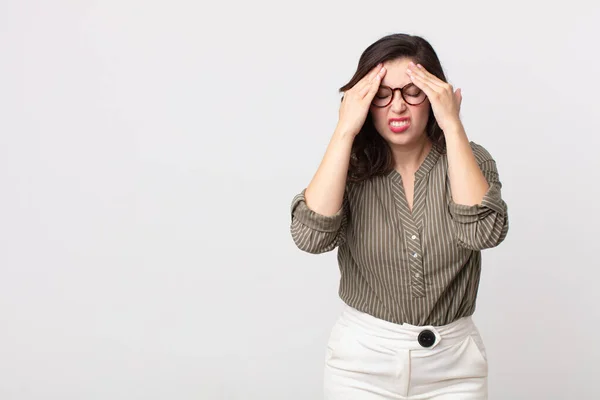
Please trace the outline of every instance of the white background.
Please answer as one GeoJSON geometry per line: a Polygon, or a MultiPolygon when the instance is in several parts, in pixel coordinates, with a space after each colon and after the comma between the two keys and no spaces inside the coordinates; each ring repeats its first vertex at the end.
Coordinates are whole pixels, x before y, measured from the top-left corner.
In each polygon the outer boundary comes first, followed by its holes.
{"type": "Polygon", "coordinates": [[[551,2],[442,2],[422,1],[302,2],[94,1],[35,1],[1,0],[0,15],[0,399],[320,399],[326,339],[340,309],[335,252],[317,256],[301,253],[289,235],[289,202],[312,178],[335,126],[339,104],[338,90],[353,74],[360,54],[369,44],[388,33],[403,32],[425,36],[436,49],[451,83],[463,89],[462,117],[470,139],[485,146],[496,159],[512,225],[505,243],[483,253],[483,274],[475,319],[487,346],[490,363],[490,399],[599,399],[598,381],[599,281],[598,140],[600,6],[574,0],[555,7],[551,2]]]}

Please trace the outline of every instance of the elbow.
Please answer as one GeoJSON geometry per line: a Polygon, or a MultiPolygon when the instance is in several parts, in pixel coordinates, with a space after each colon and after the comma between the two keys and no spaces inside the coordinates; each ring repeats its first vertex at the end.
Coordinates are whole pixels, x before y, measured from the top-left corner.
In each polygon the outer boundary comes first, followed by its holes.
{"type": "Polygon", "coordinates": [[[305,241],[302,241],[294,240],[294,242],[297,248],[302,251],[309,254],[320,254],[325,253],[328,251],[326,246],[315,245],[305,241]]]}
{"type": "Polygon", "coordinates": [[[486,226],[484,221],[479,221],[475,230],[471,235],[459,235],[458,241],[460,246],[472,250],[479,251],[499,246],[505,239],[507,235],[509,226],[507,214],[497,218],[491,226],[486,226]]]}
{"type": "Polygon", "coordinates": [[[296,247],[302,251],[311,254],[320,254],[328,252],[334,249],[337,245],[336,240],[337,236],[335,232],[323,232],[315,231],[299,223],[293,223],[290,230],[292,239],[296,247]]]}

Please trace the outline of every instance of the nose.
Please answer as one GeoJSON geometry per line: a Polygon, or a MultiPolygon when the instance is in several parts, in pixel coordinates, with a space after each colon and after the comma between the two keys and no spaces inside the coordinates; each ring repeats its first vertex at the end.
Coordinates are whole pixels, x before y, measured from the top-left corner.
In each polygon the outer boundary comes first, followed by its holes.
{"type": "Polygon", "coordinates": [[[394,91],[392,98],[391,105],[391,110],[397,113],[401,113],[403,111],[407,108],[407,105],[402,96],[399,90],[398,91],[394,91]]]}

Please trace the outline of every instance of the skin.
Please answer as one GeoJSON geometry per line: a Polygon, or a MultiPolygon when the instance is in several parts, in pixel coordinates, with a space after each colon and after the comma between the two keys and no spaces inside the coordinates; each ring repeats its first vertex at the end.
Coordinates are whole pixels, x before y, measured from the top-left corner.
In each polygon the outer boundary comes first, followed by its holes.
{"type": "Polygon", "coordinates": [[[489,186],[475,159],[467,136],[459,116],[462,94],[460,89],[454,91],[452,86],[436,77],[420,65],[415,65],[411,59],[403,58],[384,63],[385,74],[380,84],[392,87],[402,87],[412,82],[427,94],[427,101],[415,107],[406,103],[398,91],[394,92],[392,103],[382,109],[371,106],[370,110],[376,129],[391,147],[396,167],[402,178],[409,206],[412,210],[414,190],[414,175],[432,147],[431,142],[427,136],[425,129],[428,119],[430,104],[437,122],[444,134],[446,140],[450,182],[453,201],[458,204],[469,205],[480,204],[489,186]],[[392,132],[389,125],[389,118],[409,117],[411,124],[407,131],[400,133],[392,132]]]}
{"type": "MultiPolygon", "coordinates": [[[[383,138],[389,145],[392,150],[397,170],[402,173],[414,172],[422,161],[431,147],[431,143],[425,132],[429,113],[429,100],[427,99],[421,104],[416,106],[410,105],[404,101],[399,91],[395,91],[391,103],[383,108],[371,106],[370,111],[376,129],[383,138]],[[405,117],[410,118],[410,127],[402,133],[394,133],[389,127],[389,118],[399,118],[405,117]]],[[[395,88],[401,88],[413,82],[406,72],[411,60],[404,58],[383,63],[386,73],[380,84],[395,88]]]]}
{"type": "MultiPolygon", "coordinates": [[[[421,104],[414,106],[405,102],[399,91],[395,91],[391,103],[383,108],[371,106],[370,111],[375,128],[391,148],[395,163],[395,168],[401,175],[407,202],[412,211],[414,192],[414,175],[432,147],[432,144],[425,131],[429,116],[429,100],[427,99],[421,104]],[[402,133],[395,133],[390,129],[389,118],[400,118],[405,117],[410,118],[410,127],[402,133]]],[[[381,84],[394,88],[401,88],[413,82],[406,72],[411,59],[403,58],[383,63],[386,72],[381,84]]]]}
{"type": "Polygon", "coordinates": [[[308,208],[323,216],[331,216],[341,211],[342,204],[351,150],[354,139],[361,129],[368,114],[372,100],[378,89],[382,78],[386,74],[381,64],[374,68],[349,90],[345,92],[340,106],[338,122],[319,166],[305,192],[305,198],[308,208]]]}
{"type": "MultiPolygon", "coordinates": [[[[432,146],[426,135],[423,123],[427,102],[420,109],[411,109],[409,105],[402,104],[397,92],[391,105],[378,111],[372,110],[371,103],[380,85],[387,75],[387,69],[379,63],[353,87],[344,93],[344,97],[340,106],[338,123],[330,140],[323,158],[305,193],[306,205],[318,214],[329,216],[341,212],[346,177],[353,140],[360,130],[369,112],[373,113],[374,123],[381,128],[380,133],[392,146],[396,168],[403,178],[408,204],[412,208],[414,185],[414,174],[432,146]],[[403,138],[393,138],[383,127],[390,115],[397,115],[402,113],[409,114],[413,120],[410,132],[403,138]]],[[[408,82],[407,78],[426,93],[436,118],[445,135],[452,197],[455,203],[465,205],[480,204],[489,186],[476,161],[459,116],[459,112],[462,95],[460,89],[454,92],[452,86],[440,80],[422,68],[412,64],[410,60],[399,62],[388,62],[385,66],[394,69],[385,83],[392,87],[399,87],[408,82]]]]}

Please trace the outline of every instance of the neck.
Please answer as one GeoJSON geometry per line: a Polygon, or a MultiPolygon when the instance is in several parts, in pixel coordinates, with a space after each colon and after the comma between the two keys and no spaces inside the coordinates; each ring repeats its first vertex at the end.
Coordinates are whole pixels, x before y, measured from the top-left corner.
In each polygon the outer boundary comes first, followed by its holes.
{"type": "Polygon", "coordinates": [[[409,174],[414,174],[418,169],[426,157],[432,147],[432,143],[428,137],[424,134],[424,139],[416,143],[399,146],[391,146],[395,164],[395,169],[402,174],[406,173],[409,174]]]}

